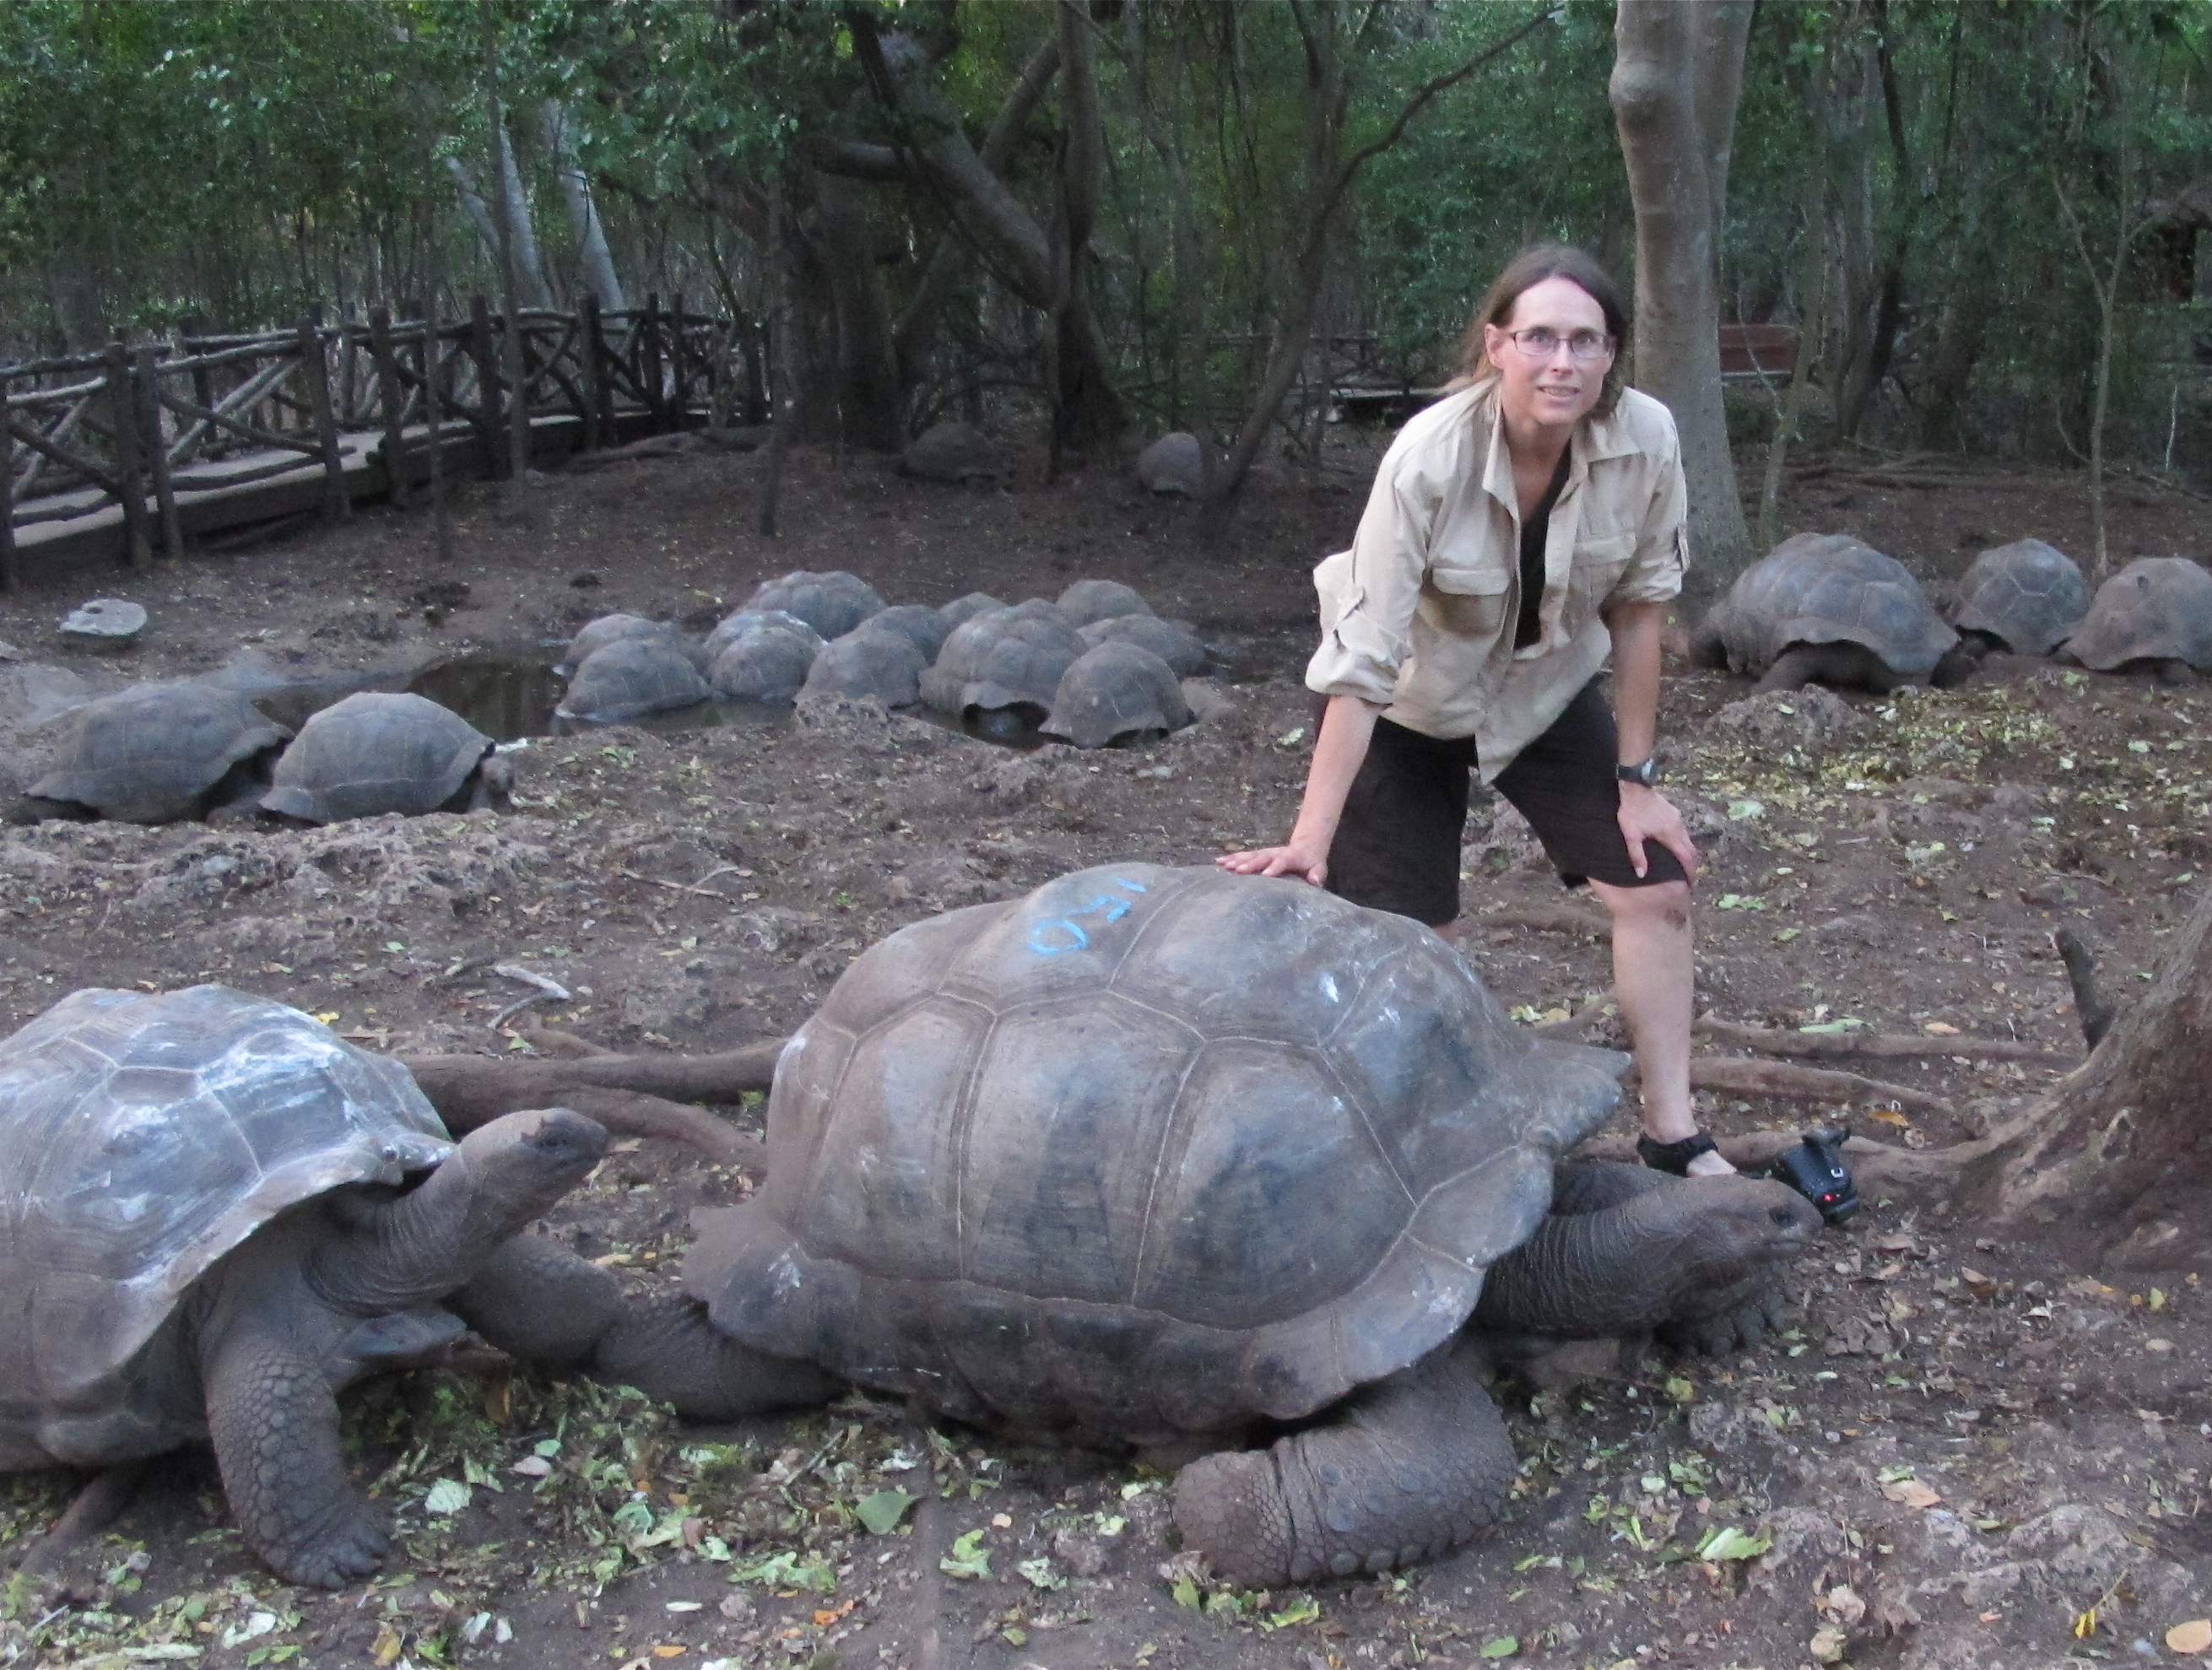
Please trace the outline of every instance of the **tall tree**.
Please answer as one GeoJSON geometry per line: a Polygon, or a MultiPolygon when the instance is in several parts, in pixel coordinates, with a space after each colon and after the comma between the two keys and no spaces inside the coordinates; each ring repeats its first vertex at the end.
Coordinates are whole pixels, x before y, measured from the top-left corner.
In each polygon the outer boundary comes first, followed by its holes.
{"type": "Polygon", "coordinates": [[[1753,556],[1729,447],[1718,348],[1720,258],[1735,121],[1753,6],[1746,0],[1619,0],[1616,15],[1617,57],[1609,87],[1636,214],[1635,382],[1668,406],[1677,424],[1688,492],[1688,530],[1700,589],[1723,587],[1753,556]]]}

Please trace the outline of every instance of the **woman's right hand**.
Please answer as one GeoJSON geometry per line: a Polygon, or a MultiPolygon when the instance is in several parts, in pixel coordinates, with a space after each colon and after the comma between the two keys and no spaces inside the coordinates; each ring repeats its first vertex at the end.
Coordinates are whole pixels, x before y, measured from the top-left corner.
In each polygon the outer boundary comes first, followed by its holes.
{"type": "Polygon", "coordinates": [[[1324,884],[1328,871],[1328,844],[1302,838],[1295,832],[1284,845],[1232,853],[1216,858],[1217,865],[1237,874],[1294,878],[1318,887],[1324,884]]]}

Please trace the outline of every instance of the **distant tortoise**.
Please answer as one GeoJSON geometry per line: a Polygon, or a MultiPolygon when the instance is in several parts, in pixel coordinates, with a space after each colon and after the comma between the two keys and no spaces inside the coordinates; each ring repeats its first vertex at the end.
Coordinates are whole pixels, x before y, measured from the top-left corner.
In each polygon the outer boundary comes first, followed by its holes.
{"type": "Polygon", "coordinates": [[[760,584],[745,606],[748,610],[781,610],[805,622],[826,641],[841,636],[885,607],[882,598],[873,587],[848,571],[799,571],[760,584]]]}
{"type": "Polygon", "coordinates": [[[1694,652],[1702,662],[1759,677],[1758,691],[1793,689],[1812,682],[1885,693],[1902,684],[1925,682],[1947,689],[1969,676],[1975,663],[1905,566],[1850,536],[1804,533],[1788,539],[1740,575],[1726,597],[1707,614],[1696,635],[1694,652]]]}
{"type": "Polygon", "coordinates": [[[63,718],[50,769],[27,789],[24,811],[28,817],[103,817],[143,824],[198,818],[223,805],[256,799],[265,782],[268,760],[292,732],[263,716],[244,694],[193,681],[143,683],[84,703],[63,718]]]}
{"type": "Polygon", "coordinates": [[[979,591],[970,592],[941,607],[939,612],[948,624],[948,634],[977,615],[1006,607],[1001,600],[987,593],[979,591]]]}
{"type": "Polygon", "coordinates": [[[1114,616],[1092,622],[1080,629],[1085,643],[1095,647],[1109,641],[1124,641],[1139,645],[1164,660],[1180,677],[1192,677],[1202,672],[1211,658],[1204,644],[1183,625],[1146,613],[1114,616]]]}
{"type": "Polygon", "coordinates": [[[1123,583],[1099,579],[1084,579],[1071,583],[1056,600],[1059,607],[1079,629],[1105,619],[1133,615],[1149,615],[1153,612],[1140,594],[1123,583]]]}
{"type": "Polygon", "coordinates": [[[929,664],[910,638],[895,630],[878,627],[872,618],[849,633],[830,641],[812,662],[799,698],[835,696],[877,699],[888,707],[910,706],[918,700],[920,678],[929,664]]]}
{"type": "Polygon", "coordinates": [[[1170,432],[1148,445],[1138,457],[1134,468],[1139,484],[1154,495],[1176,495],[1194,499],[1201,494],[1203,483],[1203,459],[1200,443],[1196,436],[1186,432],[1170,432]]]}
{"type": "MultiPolygon", "coordinates": [[[[186,1444],[212,1443],[238,1524],[252,1550],[289,1582],[333,1588],[372,1571],[387,1543],[341,1448],[336,1394],[362,1376],[425,1359],[465,1331],[439,1303],[590,1171],[605,1146],[602,1127],[564,1108],[510,1114],[482,1126],[455,1148],[404,1066],[350,1046],[298,1010],[208,984],[162,995],[95,989],[76,992],[0,1044],[0,1284],[10,1295],[0,1340],[0,1470],[129,1465],[186,1444]]],[[[478,1304],[517,1327],[537,1296],[512,1283],[478,1304]]]]}
{"type": "Polygon", "coordinates": [[[2061,551],[2040,540],[2027,538],[1982,551],[1955,585],[1948,617],[1970,651],[1978,656],[1999,648],[2023,656],[2045,656],[2067,640],[2090,610],[2091,593],[2078,566],[2061,551]]]}
{"type": "Polygon", "coordinates": [[[684,653],[669,643],[652,639],[624,638],[595,651],[577,666],[555,714],[562,718],[616,722],[687,706],[711,698],[714,693],[684,653]]]}
{"type": "Polygon", "coordinates": [[[594,618],[577,632],[566,648],[557,670],[570,674],[594,653],[613,643],[635,639],[664,643],[682,648],[682,635],[674,624],[625,613],[615,613],[594,618]]]}
{"type": "Polygon", "coordinates": [[[943,611],[924,604],[902,604],[888,607],[863,623],[869,628],[895,631],[908,639],[921,654],[924,665],[933,663],[957,622],[949,621],[943,611]]]}
{"type": "Polygon", "coordinates": [[[1498,1516],[1516,1472],[1510,1438],[1481,1382],[1485,1363],[1563,1338],[1673,1329],[1723,1348],[1771,1327],[1775,1277],[1820,1228],[1808,1202],[1780,1183],[1735,1175],[1688,1180],[1606,1163],[1554,1169],[1617,1103],[1620,1056],[1537,1038],[1514,1025],[1446,942],[1414,924],[1298,884],[1127,863],[1067,875],[1022,898],[921,920],[853,962],[781,1056],[769,1108],[767,1183],[744,1205],[699,1214],[683,1283],[700,1305],[690,1336],[630,1366],[634,1384],[701,1419],[787,1406],[805,1365],[968,1424],[1124,1450],[1218,1450],[1182,1469],[1174,1504],[1185,1543],[1240,1588],[1382,1570],[1443,1554],[1498,1516]]]}
{"type": "Polygon", "coordinates": [[[2065,646],[2067,654],[2093,670],[2108,672],[2138,662],[2150,666],[2163,683],[2188,683],[2202,672],[2212,672],[2212,574],[2193,562],[2180,557],[2146,557],[2130,562],[2100,586],[2087,615],[2065,646]]]}
{"type": "Polygon", "coordinates": [[[709,681],[719,694],[734,700],[790,701],[805,683],[810,670],[823,647],[823,640],[806,622],[781,610],[742,612],[724,621],[708,639],[708,647],[716,651],[708,670],[709,681]]]}
{"type": "Polygon", "coordinates": [[[1159,656],[1133,642],[1111,640],[1090,649],[1071,664],[1057,687],[1052,708],[1040,730],[1084,749],[1153,740],[1192,722],[1176,672],[1159,656]]]}
{"type": "Polygon", "coordinates": [[[1038,602],[974,616],[950,635],[935,663],[921,678],[921,700],[939,711],[976,721],[986,729],[1012,733],[1040,723],[1048,711],[1062,675],[1085,647],[1079,634],[1051,604],[1038,602]]]}
{"type": "Polygon", "coordinates": [[[278,760],[262,804],[265,811],[319,824],[395,812],[415,815],[437,811],[465,811],[482,808],[512,786],[512,768],[495,754],[495,743],[448,708],[417,695],[362,692],[349,696],[311,716],[278,760]]]}
{"type": "Polygon", "coordinates": [[[901,457],[901,473],[924,480],[958,485],[1001,484],[1012,479],[1012,468],[1003,451],[975,426],[956,420],[941,421],[907,444],[901,457]]]}

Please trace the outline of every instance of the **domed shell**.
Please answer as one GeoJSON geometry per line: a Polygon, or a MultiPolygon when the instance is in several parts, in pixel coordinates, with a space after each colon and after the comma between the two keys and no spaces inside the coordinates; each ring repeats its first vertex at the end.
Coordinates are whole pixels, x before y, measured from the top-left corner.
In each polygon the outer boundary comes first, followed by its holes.
{"type": "Polygon", "coordinates": [[[734,700],[790,701],[805,683],[810,670],[824,645],[819,636],[804,622],[779,610],[742,616],[749,624],[726,639],[709,667],[709,680],[717,693],[734,700]]]}
{"type": "Polygon", "coordinates": [[[193,1281],[255,1229],[289,1206],[348,1182],[392,1183],[438,1163],[452,1146],[430,1105],[401,1063],[353,1048],[301,1011],[217,986],[204,985],[162,994],[89,988],[68,996],[0,1045],[0,1278],[10,1295],[11,1348],[0,1368],[0,1430],[10,1407],[40,1406],[94,1420],[124,1365],[155,1332],[193,1281]]]}
{"type": "Polygon", "coordinates": [[[800,570],[761,584],[747,604],[748,610],[781,610],[804,620],[827,641],[842,635],[884,607],[881,596],[864,580],[847,571],[818,572],[800,570]]]}
{"type": "Polygon", "coordinates": [[[1201,492],[1203,483],[1203,457],[1198,437],[1187,432],[1170,432],[1147,446],[1135,461],[1135,473],[1142,487],[1153,494],[1172,494],[1196,499],[1201,492]]]}
{"type": "Polygon", "coordinates": [[[365,692],[354,694],[312,715],[277,762],[263,805],[273,812],[323,823],[394,812],[415,815],[436,811],[453,797],[493,747],[492,741],[449,709],[417,695],[365,692]]]}
{"type": "Polygon", "coordinates": [[[686,706],[710,698],[714,693],[684,653],[665,642],[647,639],[623,639],[596,651],[577,667],[556,714],[561,717],[613,722],[686,706]]]}
{"type": "Polygon", "coordinates": [[[936,710],[956,715],[1026,706],[1040,719],[1048,710],[1061,677],[1086,646],[1052,604],[1036,602],[975,616],[949,635],[937,661],[921,679],[921,699],[936,710]]]}
{"type": "Polygon", "coordinates": [[[908,638],[921,654],[925,665],[933,662],[954,626],[939,610],[923,604],[902,604],[888,607],[863,623],[868,628],[894,631],[908,638]]]}
{"type": "Polygon", "coordinates": [[[1070,583],[1057,600],[1058,607],[1079,628],[1116,616],[1153,613],[1140,594],[1125,584],[1101,579],[1085,579],[1070,583]]]}
{"type": "Polygon", "coordinates": [[[1023,898],[926,920],[884,939],[852,964],[782,1054],[769,1109],[768,1182],[746,1205],[702,1215],[684,1279],[725,1333],[969,1421],[1138,1442],[1306,1415],[1416,1359],[1454,1333],[1473,1310],[1487,1266],[1526,1237],[1547,1209],[1553,1160],[1595,1127],[1619,1100],[1620,1056],[1534,1039],[1515,1027],[1446,942],[1404,918],[1363,909],[1305,884],[1127,863],[1062,877],[1023,898]]]}
{"type": "Polygon", "coordinates": [[[1011,466],[1004,453],[981,429],[957,419],[939,422],[908,443],[902,454],[900,468],[904,474],[922,479],[955,484],[1003,481],[1012,477],[1011,466]]]}
{"type": "Polygon", "coordinates": [[[1950,619],[1956,630],[1986,632],[2014,654],[2045,656],[2067,640],[2089,611],[2092,593],[2078,566],[2062,552],[2041,540],[2028,538],[1980,552],[1956,585],[1950,619]]]}
{"type": "Polygon", "coordinates": [[[234,765],[288,739],[292,732],[263,716],[245,695],[191,680],[144,683],[87,702],[62,720],[52,768],[27,791],[34,797],[82,804],[112,819],[150,823],[188,817],[198,810],[197,801],[234,765]]]}
{"type": "Polygon", "coordinates": [[[1007,607],[1001,600],[987,593],[979,591],[969,592],[941,607],[939,612],[948,623],[948,631],[954,630],[975,616],[1007,607]]]}
{"type": "Polygon", "coordinates": [[[1175,671],[1158,655],[1133,642],[1113,641],[1091,647],[1070,665],[1057,688],[1052,709],[1041,730],[1080,748],[1101,748],[1121,739],[1149,739],[1188,726],[1191,718],[1175,671]]]}
{"type": "Polygon", "coordinates": [[[2085,620],[2067,643],[2068,653],[2094,671],[2111,671],[2135,659],[2184,661],[2200,671],[2212,671],[2212,574],[2191,560],[2177,557],[2147,557],[2133,561],[2101,585],[2085,620]]]}
{"type": "Polygon", "coordinates": [[[1741,673],[1763,674],[1792,646],[1844,642],[1860,643],[1906,679],[1924,678],[1957,640],[1911,573],[1893,559],[1849,536],[1807,533],[1793,536],[1746,570],[1707,619],[1700,635],[1718,641],[1730,666],[1741,673]]]}
{"type": "Polygon", "coordinates": [[[847,635],[831,641],[813,661],[799,697],[875,698],[888,707],[909,706],[918,699],[918,683],[928,664],[910,639],[894,630],[877,627],[872,619],[847,635]]]}
{"type": "Polygon", "coordinates": [[[1124,641],[1139,645],[1164,660],[1181,677],[1200,674],[1211,659],[1204,644],[1183,625],[1147,613],[1112,616],[1082,627],[1081,635],[1085,643],[1094,647],[1107,641],[1124,641]]]}
{"type": "Polygon", "coordinates": [[[616,642],[635,639],[678,645],[681,636],[674,624],[620,612],[597,617],[582,627],[569,641],[559,666],[571,672],[597,651],[616,642]]]}
{"type": "Polygon", "coordinates": [[[785,629],[801,636],[814,652],[826,641],[808,622],[784,610],[744,609],[727,616],[708,634],[701,648],[705,665],[710,667],[732,642],[764,628],[772,627],[785,629]]]}

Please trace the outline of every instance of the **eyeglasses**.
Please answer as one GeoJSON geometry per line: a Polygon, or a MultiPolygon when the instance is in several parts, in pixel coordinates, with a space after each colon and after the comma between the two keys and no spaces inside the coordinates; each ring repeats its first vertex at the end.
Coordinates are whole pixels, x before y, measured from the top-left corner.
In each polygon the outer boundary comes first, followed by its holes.
{"type": "Polygon", "coordinates": [[[1540,326],[1501,332],[1528,358],[1540,361],[1551,359],[1563,342],[1575,361],[1589,361],[1605,358],[1612,350],[1614,340],[1608,334],[1589,330],[1578,330],[1564,337],[1547,327],[1540,326]]]}

